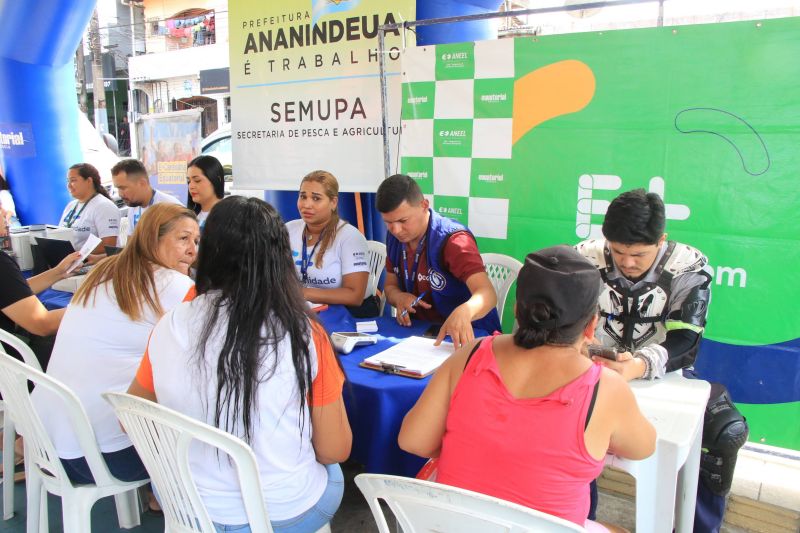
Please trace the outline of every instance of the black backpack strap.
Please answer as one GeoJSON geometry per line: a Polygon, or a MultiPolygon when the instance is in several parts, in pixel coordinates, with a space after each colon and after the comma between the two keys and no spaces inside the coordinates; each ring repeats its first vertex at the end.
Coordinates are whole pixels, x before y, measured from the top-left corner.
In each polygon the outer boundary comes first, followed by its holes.
{"type": "Polygon", "coordinates": [[[466,370],[467,366],[472,358],[472,357],[481,345],[485,339],[481,338],[483,339],[479,339],[469,354],[467,359],[464,365],[464,370],[466,370]]]}
{"type": "Polygon", "coordinates": [[[584,429],[585,431],[588,426],[595,404],[597,397],[600,380],[598,377],[598,381],[595,384],[593,388],[593,392],[587,412],[584,429]]]}

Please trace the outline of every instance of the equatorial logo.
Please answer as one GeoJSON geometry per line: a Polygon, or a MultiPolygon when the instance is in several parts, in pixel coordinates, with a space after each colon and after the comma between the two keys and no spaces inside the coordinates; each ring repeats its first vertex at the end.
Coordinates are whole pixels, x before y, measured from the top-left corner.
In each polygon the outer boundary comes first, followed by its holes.
{"type": "Polygon", "coordinates": [[[19,158],[32,157],[36,155],[35,142],[32,128],[29,123],[0,123],[0,154],[4,157],[15,157],[19,158]]]}
{"type": "Polygon", "coordinates": [[[436,291],[441,291],[445,288],[446,284],[446,280],[444,276],[440,273],[433,270],[429,270],[429,282],[432,289],[436,291]]]}

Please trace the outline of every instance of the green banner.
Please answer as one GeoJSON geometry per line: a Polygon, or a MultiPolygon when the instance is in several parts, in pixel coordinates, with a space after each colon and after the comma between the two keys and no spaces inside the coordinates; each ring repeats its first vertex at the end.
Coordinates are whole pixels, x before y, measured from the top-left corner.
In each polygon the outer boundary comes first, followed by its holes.
{"type": "Polygon", "coordinates": [[[725,383],[750,418],[753,440],[800,449],[800,315],[797,311],[800,293],[798,221],[800,158],[800,106],[796,88],[800,77],[800,19],[790,19],[602,32],[446,45],[408,50],[403,59],[403,79],[401,170],[419,179],[437,211],[467,223],[478,238],[481,251],[503,253],[520,259],[534,249],[598,236],[608,202],[622,192],[640,187],[659,193],[666,203],[668,238],[696,246],[709,257],[714,273],[709,321],[698,366],[705,378],[725,383]],[[794,424],[787,430],[785,413],[793,413],[794,424]]]}

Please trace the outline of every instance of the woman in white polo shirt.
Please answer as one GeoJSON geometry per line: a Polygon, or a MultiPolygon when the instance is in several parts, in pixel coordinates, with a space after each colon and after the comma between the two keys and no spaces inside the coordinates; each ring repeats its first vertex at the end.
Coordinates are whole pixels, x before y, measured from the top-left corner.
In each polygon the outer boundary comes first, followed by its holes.
{"type": "Polygon", "coordinates": [[[286,224],[297,272],[304,287],[303,293],[306,300],[320,303],[359,306],[364,299],[369,276],[366,239],[356,228],[339,218],[338,209],[338,180],[328,171],[317,170],[306,175],[301,183],[297,204],[301,219],[291,221],[286,224]]]}
{"type": "MultiPolygon", "coordinates": [[[[195,260],[199,230],[194,213],[177,204],[162,203],[153,206],[144,213],[126,247],[119,254],[106,258],[94,267],[67,307],[57,335],[47,373],[65,384],[77,394],[87,412],[100,449],[112,474],[120,479],[130,481],[144,479],[148,476],[130,440],[122,430],[111,407],[100,395],[107,391],[125,391],[133,378],[153,327],[163,314],[194,294],[194,283],[187,275],[189,267],[195,260]]],[[[69,477],[75,483],[92,483],[92,476],[68,419],[54,396],[46,390],[38,388],[33,391],[33,400],[69,477]]]]}
{"type": "Polygon", "coordinates": [[[103,241],[94,249],[92,253],[104,253],[104,246],[115,246],[119,229],[120,215],[119,210],[102,184],[98,170],[90,164],[86,163],[71,165],[68,171],[67,186],[70,193],[75,200],[68,203],[62,214],[59,225],[64,227],[71,228],[74,232],[72,243],[75,249],[79,250],[92,233],[103,241]]]}
{"type": "Polygon", "coordinates": [[[202,155],[189,162],[187,169],[188,196],[187,207],[196,213],[199,225],[202,230],[211,208],[224,197],[224,170],[222,164],[214,156],[202,155]]]}
{"type": "MultiPolygon", "coordinates": [[[[337,463],[349,457],[352,437],[342,397],[344,375],[323,327],[310,317],[301,298],[301,291],[292,262],[288,236],[276,209],[260,199],[231,196],[219,202],[210,213],[202,235],[197,272],[197,297],[166,314],[153,330],[146,352],[129,391],[240,437],[253,448],[272,527],[278,533],[313,532],[329,521],[339,507],[343,492],[342,471],[337,463]]],[[[234,466],[220,457],[214,448],[198,442],[190,454],[190,466],[202,501],[220,531],[250,531],[234,466]]]]}

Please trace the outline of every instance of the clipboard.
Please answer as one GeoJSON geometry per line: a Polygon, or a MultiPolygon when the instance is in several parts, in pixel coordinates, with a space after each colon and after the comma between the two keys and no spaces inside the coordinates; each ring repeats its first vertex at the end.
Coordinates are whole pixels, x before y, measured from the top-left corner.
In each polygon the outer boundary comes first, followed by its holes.
{"type": "Polygon", "coordinates": [[[373,364],[362,361],[359,365],[361,367],[377,371],[388,374],[392,374],[417,379],[422,379],[432,374],[436,370],[434,369],[427,373],[423,374],[416,372],[406,370],[404,367],[387,363],[373,364]]]}
{"type": "Polygon", "coordinates": [[[445,342],[438,346],[433,345],[434,339],[415,336],[411,336],[385,350],[364,359],[358,366],[381,372],[419,379],[426,377],[436,371],[453,353],[453,343],[445,342]]]}

